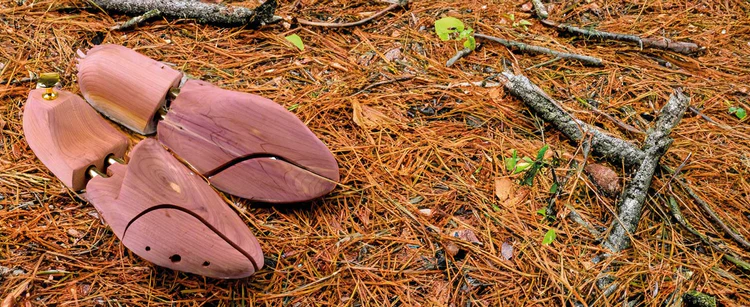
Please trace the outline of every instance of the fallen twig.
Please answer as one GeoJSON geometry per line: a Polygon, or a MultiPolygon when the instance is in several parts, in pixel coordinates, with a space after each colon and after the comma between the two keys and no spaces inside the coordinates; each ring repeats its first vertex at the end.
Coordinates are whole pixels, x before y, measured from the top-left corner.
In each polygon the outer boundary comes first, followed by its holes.
{"type": "Polygon", "coordinates": [[[204,23],[230,27],[245,26],[257,27],[274,22],[274,12],[277,5],[276,0],[268,0],[254,9],[251,9],[239,6],[228,6],[220,4],[199,1],[177,0],[90,0],[95,4],[104,10],[118,12],[130,15],[142,15],[155,9],[160,11],[165,17],[172,18],[188,18],[197,20],[200,23],[204,23]]]}
{"type": "Polygon", "coordinates": [[[617,164],[624,163],[630,167],[637,167],[646,155],[633,144],[607,134],[595,127],[587,124],[575,118],[566,111],[555,101],[523,75],[514,75],[507,72],[503,74],[506,80],[503,84],[512,94],[520,99],[546,121],[551,123],[571,140],[578,142],[583,140],[584,135],[590,135],[592,150],[596,153],[609,159],[617,164]]]}
{"type": "Polygon", "coordinates": [[[446,67],[450,67],[455,64],[455,62],[462,58],[471,54],[473,50],[468,48],[463,48],[465,49],[460,50],[452,57],[446,62],[446,67]]]}
{"type": "Polygon", "coordinates": [[[641,47],[650,47],[668,50],[684,54],[691,54],[705,49],[693,43],[687,42],[675,42],[666,38],[645,38],[635,35],[616,33],[612,33],[603,31],[584,29],[572,26],[567,24],[554,22],[549,20],[542,20],[541,22],[545,25],[556,28],[561,31],[583,36],[587,38],[593,38],[603,40],[613,40],[637,43],[641,47]]]}
{"type": "Polygon", "coordinates": [[[613,228],[604,244],[609,249],[614,252],[622,251],[630,245],[630,235],[635,232],[642,212],[642,208],[655,171],[658,167],[660,158],[666,151],[673,141],[669,136],[672,130],[682,118],[690,102],[689,97],[683,93],[681,89],[676,89],[662,109],[656,121],[653,131],[647,136],[643,149],[645,156],[637,170],[623,192],[618,209],[618,218],[615,218],[613,228]]]}
{"type": "Polygon", "coordinates": [[[152,18],[156,17],[161,16],[161,11],[157,9],[153,9],[139,16],[134,17],[131,19],[121,24],[114,26],[109,29],[113,30],[124,30],[132,28],[152,18]]]}
{"type": "Polygon", "coordinates": [[[690,105],[689,109],[690,111],[699,116],[700,116],[707,121],[725,130],[728,130],[732,128],[722,124],[717,122],[711,118],[706,115],[696,108],[690,105]]]}
{"type": "Polygon", "coordinates": [[[32,77],[29,77],[20,79],[4,80],[6,79],[0,80],[0,85],[15,85],[23,83],[32,82],[36,82],[38,79],[37,75],[32,77]]]}
{"type": "Polygon", "coordinates": [[[536,15],[541,19],[545,19],[548,18],[548,13],[544,5],[541,0],[532,0],[532,3],[535,10],[536,15]]]}
{"type": "MultiPolygon", "coordinates": [[[[597,128],[587,124],[575,118],[567,112],[556,102],[523,75],[516,75],[507,72],[502,73],[506,80],[500,82],[514,95],[518,97],[528,106],[545,120],[551,123],[573,141],[581,142],[584,135],[590,135],[593,151],[616,164],[621,163],[630,168],[639,167],[641,162],[646,158],[646,154],[641,150],[630,143],[615,137],[606,134],[597,128]]],[[[742,236],[736,233],[725,224],[721,220],[706,202],[692,190],[682,177],[676,176],[677,182],[706,211],[723,230],[742,246],[749,250],[748,243],[742,236]]],[[[666,166],[661,165],[662,169],[671,174],[675,173],[666,166]]]]}
{"type": "Polygon", "coordinates": [[[543,47],[531,45],[515,41],[508,40],[483,34],[475,33],[475,37],[499,43],[509,48],[515,48],[523,52],[539,53],[552,55],[561,58],[572,60],[576,60],[586,65],[595,66],[599,66],[603,65],[603,61],[598,58],[584,55],[561,52],[543,47]]]}
{"type": "MultiPolygon", "coordinates": [[[[675,180],[682,189],[686,192],[700,205],[703,210],[707,212],[712,219],[736,242],[741,245],[744,249],[750,250],[750,243],[740,234],[736,232],[723,222],[716,212],[713,210],[711,206],[695,193],[695,192],[684,179],[680,177],[676,177],[675,180]]],[[[674,173],[673,171],[665,166],[661,166],[669,173],[674,173]]]]}
{"type": "Polygon", "coordinates": [[[723,254],[724,259],[747,271],[750,271],[750,264],[734,254],[729,250],[722,247],[720,245],[713,242],[706,236],[697,231],[684,217],[681,212],[677,203],[671,196],[669,201],[665,201],[670,209],[675,219],[691,233],[698,237],[706,244],[723,254]]]}
{"type": "Polygon", "coordinates": [[[353,96],[361,93],[368,90],[376,87],[379,86],[392,83],[397,82],[405,81],[413,79],[415,76],[411,75],[408,75],[404,76],[393,79],[383,81],[372,83],[366,86],[352,95],[353,96]]]}
{"type": "Polygon", "coordinates": [[[394,3],[382,10],[368,17],[361,20],[355,22],[343,23],[316,22],[303,19],[297,17],[297,22],[303,25],[325,27],[334,28],[351,27],[361,25],[366,23],[376,18],[381,16],[394,9],[405,6],[409,2],[406,0],[399,0],[398,2],[394,3]]]}

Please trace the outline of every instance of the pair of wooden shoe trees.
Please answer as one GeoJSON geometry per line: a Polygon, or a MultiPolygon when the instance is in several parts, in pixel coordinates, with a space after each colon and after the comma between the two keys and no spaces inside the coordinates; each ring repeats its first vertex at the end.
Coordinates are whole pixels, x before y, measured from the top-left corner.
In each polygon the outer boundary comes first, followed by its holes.
{"type": "Polygon", "coordinates": [[[78,82],[85,99],[66,91],[53,90],[55,78],[47,75],[46,88],[30,91],[23,117],[23,129],[28,144],[40,160],[72,190],[86,190],[87,197],[124,245],[139,256],[160,266],[217,278],[240,278],[249,276],[263,267],[263,256],[258,241],[242,220],[203,179],[220,190],[240,197],[272,203],[285,203],[307,201],[324,195],[334,188],[339,176],[337,163],[329,150],[298,118],[272,101],[255,95],[225,90],[203,81],[189,80],[181,85],[182,73],[123,46],[103,45],[92,48],[87,54],[80,53],[78,82]],[[133,147],[128,164],[123,161],[129,140],[103,119],[94,108],[109,118],[138,133],[149,134],[156,132],[158,140],[148,137],[133,147]],[[202,175],[194,174],[167,150],[165,146],[202,175]]]}

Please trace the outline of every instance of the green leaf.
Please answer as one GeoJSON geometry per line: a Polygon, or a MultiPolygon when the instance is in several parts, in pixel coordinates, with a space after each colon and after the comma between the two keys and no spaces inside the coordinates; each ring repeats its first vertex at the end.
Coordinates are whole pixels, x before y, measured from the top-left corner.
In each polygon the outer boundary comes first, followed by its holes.
{"type": "Polygon", "coordinates": [[[556,181],[550,188],[550,193],[552,194],[556,193],[559,188],[559,185],[556,181]]]}
{"type": "Polygon", "coordinates": [[[728,112],[732,114],[736,113],[736,112],[738,108],[736,107],[730,107],[728,110],[728,112]]]}
{"type": "Polygon", "coordinates": [[[549,146],[545,144],[538,152],[537,157],[537,161],[540,162],[542,161],[545,154],[549,148],[549,146]]]}
{"type": "Polygon", "coordinates": [[[550,228],[545,235],[543,239],[542,244],[546,245],[550,245],[556,238],[556,233],[554,229],[552,228],[550,228]]]}
{"type": "Polygon", "coordinates": [[[517,163],[516,166],[515,170],[513,173],[513,174],[517,174],[527,169],[533,165],[533,163],[521,162],[519,163],[517,163]]]}
{"type": "Polygon", "coordinates": [[[735,114],[740,120],[744,119],[747,115],[746,110],[743,108],[737,108],[735,114]]]}
{"type": "Polygon", "coordinates": [[[459,33],[459,38],[461,39],[465,39],[471,36],[472,36],[473,30],[472,28],[467,28],[459,33]]]}
{"type": "Polygon", "coordinates": [[[293,35],[286,36],[285,39],[290,42],[295,46],[301,50],[304,50],[305,48],[302,39],[296,34],[291,34],[293,35]]]}
{"type": "Polygon", "coordinates": [[[515,169],[517,161],[518,161],[516,149],[512,150],[512,157],[510,158],[506,158],[505,160],[505,164],[506,168],[508,171],[512,171],[515,169]]]}
{"type": "Polygon", "coordinates": [[[472,36],[468,36],[466,40],[463,45],[464,45],[464,47],[469,49],[471,50],[475,50],[476,48],[476,42],[474,37],[472,36]]]}
{"type": "Polygon", "coordinates": [[[536,213],[542,215],[542,216],[546,216],[546,207],[544,207],[536,211],[536,213]]]}
{"type": "Polygon", "coordinates": [[[436,33],[442,41],[446,41],[450,39],[450,34],[455,33],[461,33],[465,27],[462,21],[454,17],[445,17],[435,21],[435,29],[436,33]]]}
{"type": "Polygon", "coordinates": [[[518,23],[519,25],[526,26],[532,25],[532,23],[524,19],[521,19],[518,23]]]}

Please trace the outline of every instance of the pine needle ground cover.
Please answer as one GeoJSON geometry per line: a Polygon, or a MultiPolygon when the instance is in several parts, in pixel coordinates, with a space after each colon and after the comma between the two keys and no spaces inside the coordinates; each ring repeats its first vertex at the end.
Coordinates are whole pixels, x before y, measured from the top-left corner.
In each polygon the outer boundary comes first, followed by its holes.
{"type": "MultiPolygon", "coordinates": [[[[683,294],[694,290],[713,296],[724,306],[750,305],[750,279],[747,269],[723,257],[728,252],[747,261],[750,252],[730,237],[687,192],[675,185],[675,176],[656,172],[631,247],[600,262],[592,261],[607,250],[601,245],[617,211],[618,192],[608,193],[606,186],[622,187],[631,176],[624,166],[598,160],[586,147],[573,143],[497,84],[497,75],[508,68],[525,75],[579,119],[640,146],[646,132],[675,87],[690,95],[692,107],[672,133],[673,143],[660,162],[676,170],[731,230],[750,238],[750,126],[745,110],[750,110],[750,3],[743,0],[711,1],[553,1],[546,3],[550,19],[597,30],[695,42],[706,50],[690,55],[565,34],[540,23],[526,1],[417,1],[358,26],[339,29],[296,25],[292,17],[343,23],[371,16],[389,4],[369,1],[281,1],[275,14],[288,19],[256,30],[196,24],[193,20],[153,19],[131,30],[114,31],[109,28],[132,17],[97,10],[86,1],[0,1],[0,114],[0,298],[5,306],[174,306],[559,306],[579,301],[596,306],[618,305],[627,300],[644,305],[676,304],[683,294]],[[83,196],[64,187],[32,153],[23,137],[22,114],[28,91],[36,86],[29,73],[60,72],[65,89],[77,93],[75,53],[101,43],[121,44],[224,88],[266,96],[292,111],[332,150],[341,168],[341,183],[332,194],[308,204],[266,205],[222,194],[260,240],[267,266],[249,279],[216,280],[156,267],[126,250],[83,196]],[[445,62],[465,47],[462,39],[442,41],[434,31],[435,20],[456,17],[475,32],[603,59],[603,66],[584,66],[578,62],[512,51],[498,44],[479,40],[475,50],[447,68],[445,62]],[[605,271],[620,285],[606,296],[596,284],[605,271]],[[669,205],[676,204],[702,240],[675,219],[669,205]],[[602,165],[615,172],[604,185],[590,170],[602,165]],[[527,177],[544,145],[543,162],[528,186],[527,177]]],[[[131,147],[144,138],[117,127],[131,137],[131,147]]],[[[232,2],[236,6],[255,7],[257,2],[232,2]]]]}

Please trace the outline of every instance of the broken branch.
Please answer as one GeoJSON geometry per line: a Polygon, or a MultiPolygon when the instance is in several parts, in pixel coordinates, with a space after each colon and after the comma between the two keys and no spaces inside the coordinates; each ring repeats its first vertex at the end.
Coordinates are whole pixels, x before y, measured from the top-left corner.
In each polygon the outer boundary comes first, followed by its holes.
{"type": "Polygon", "coordinates": [[[586,65],[595,66],[599,66],[603,65],[603,61],[598,58],[584,55],[561,52],[546,48],[527,44],[515,41],[507,40],[500,38],[483,34],[475,33],[475,37],[495,42],[503,45],[509,48],[515,48],[522,52],[539,53],[552,55],[561,58],[572,60],[576,60],[586,65]]]}
{"type": "Polygon", "coordinates": [[[679,123],[688,107],[690,100],[688,96],[684,94],[681,89],[676,89],[661,111],[652,132],[647,137],[643,149],[645,156],[633,177],[624,190],[618,209],[618,218],[614,218],[614,226],[603,246],[614,252],[622,251],[630,245],[630,235],[635,232],[642,212],[642,208],[655,171],[658,167],[660,158],[666,151],[673,141],[669,136],[673,128],[679,123]]]}
{"type": "Polygon", "coordinates": [[[405,6],[409,1],[401,0],[396,3],[394,3],[382,10],[368,17],[361,20],[355,22],[343,23],[316,22],[298,18],[297,21],[298,23],[303,25],[325,27],[334,28],[351,27],[361,25],[366,23],[372,20],[385,14],[390,11],[395,9],[399,7],[405,6]]]}
{"type": "Polygon", "coordinates": [[[194,19],[200,23],[204,23],[231,27],[246,26],[256,27],[274,22],[274,12],[277,5],[276,0],[268,0],[254,9],[251,9],[239,6],[230,6],[200,1],[172,0],[90,0],[95,4],[102,9],[106,11],[114,11],[129,15],[142,15],[153,10],[159,10],[165,17],[178,19],[183,18],[194,19]]]}
{"type": "Polygon", "coordinates": [[[663,49],[685,54],[691,54],[705,49],[696,44],[688,42],[673,41],[666,38],[645,38],[635,35],[608,32],[590,29],[583,29],[562,23],[558,23],[548,20],[542,20],[541,22],[545,25],[555,28],[560,31],[583,36],[587,38],[592,38],[602,40],[613,40],[637,43],[640,47],[649,47],[663,49]]]}
{"type": "Polygon", "coordinates": [[[154,9],[147,12],[142,15],[134,17],[131,19],[119,25],[111,27],[111,30],[124,30],[132,28],[154,17],[161,16],[161,11],[154,9]]]}

